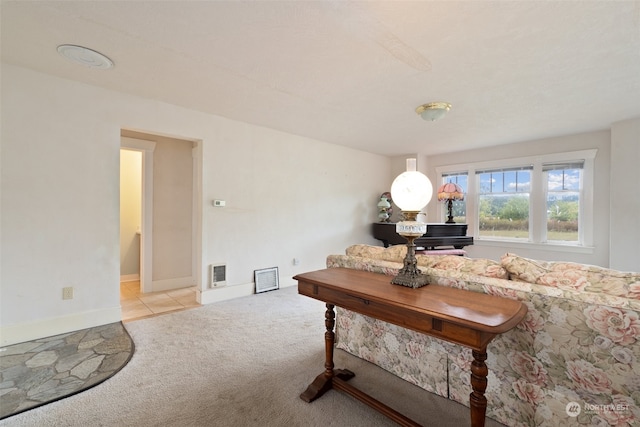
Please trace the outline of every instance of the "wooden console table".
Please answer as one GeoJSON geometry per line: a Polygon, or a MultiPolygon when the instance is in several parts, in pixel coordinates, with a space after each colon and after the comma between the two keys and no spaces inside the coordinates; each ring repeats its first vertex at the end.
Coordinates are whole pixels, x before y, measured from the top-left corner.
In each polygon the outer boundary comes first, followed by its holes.
{"type": "Polygon", "coordinates": [[[436,285],[429,285],[417,289],[390,284],[391,277],[364,271],[342,268],[331,268],[297,275],[293,278],[298,281],[298,293],[326,303],[325,322],[325,371],[318,376],[299,397],[309,403],[333,388],[345,392],[382,413],[402,426],[419,426],[415,422],[346,382],[356,375],[347,369],[334,369],[333,361],[335,314],[334,309],[336,305],[365,315],[472,348],[474,360],[471,366],[471,379],[472,391],[470,397],[471,427],[484,427],[487,401],[484,395],[487,384],[486,347],[494,337],[515,327],[526,315],[527,307],[519,301],[468,291],[436,285]]]}

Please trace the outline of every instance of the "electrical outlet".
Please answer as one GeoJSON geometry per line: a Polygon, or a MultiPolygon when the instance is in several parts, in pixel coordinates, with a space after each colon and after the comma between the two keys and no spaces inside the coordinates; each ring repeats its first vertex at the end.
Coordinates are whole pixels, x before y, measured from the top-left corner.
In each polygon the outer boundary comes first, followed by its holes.
{"type": "Polygon", "coordinates": [[[68,300],[73,299],[74,289],[73,287],[66,287],[64,288],[63,289],[63,300],[68,300]]]}

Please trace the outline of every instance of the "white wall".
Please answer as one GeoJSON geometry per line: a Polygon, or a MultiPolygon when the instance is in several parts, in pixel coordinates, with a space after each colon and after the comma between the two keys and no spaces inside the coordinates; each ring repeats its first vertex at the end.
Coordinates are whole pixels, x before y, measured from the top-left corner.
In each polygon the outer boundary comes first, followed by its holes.
{"type": "MultiPolygon", "coordinates": [[[[514,244],[507,242],[492,244],[476,241],[474,245],[465,248],[469,256],[499,260],[504,253],[511,252],[526,257],[544,260],[561,260],[605,266],[609,265],[609,183],[611,135],[610,131],[599,131],[589,133],[557,137],[498,146],[481,149],[458,152],[428,157],[428,176],[432,182],[437,182],[436,167],[486,161],[590,149],[594,148],[598,150],[595,160],[594,183],[594,245],[592,249],[587,248],[574,251],[555,248],[514,244]]],[[[442,206],[432,200],[427,209],[427,217],[437,218],[442,206]]]]}
{"type": "Polygon", "coordinates": [[[640,195],[638,191],[640,187],[640,118],[615,123],[612,127],[611,148],[611,164],[616,166],[611,168],[611,180],[610,195],[611,199],[610,226],[610,264],[611,268],[627,271],[640,271],[640,195]]]}
{"type": "Polygon", "coordinates": [[[323,267],[327,253],[341,252],[352,243],[376,243],[370,235],[370,225],[376,218],[378,197],[391,181],[390,159],[160,103],[49,76],[2,63],[2,167],[0,320],[2,345],[33,339],[120,320],[119,283],[119,158],[121,129],[125,128],[198,141],[198,176],[199,210],[195,216],[204,230],[197,245],[201,253],[198,282],[205,302],[218,290],[206,290],[208,263],[227,261],[229,287],[242,287],[253,280],[253,270],[278,265],[282,285],[293,285],[292,274],[323,267]],[[74,286],[74,300],[62,300],[62,287],[74,286]],[[210,203],[214,198],[227,200],[226,208],[214,208],[210,203]],[[296,266],[291,265],[294,256],[302,261],[296,266]]]}
{"type": "MultiPolygon", "coordinates": [[[[252,283],[254,270],[278,266],[282,286],[295,284],[290,278],[297,273],[322,268],[327,254],[344,252],[346,246],[356,243],[376,243],[371,234],[371,225],[377,218],[377,204],[380,194],[389,187],[390,174],[389,159],[287,134],[264,130],[257,136],[255,127],[243,124],[223,129],[211,143],[204,145],[203,232],[203,259],[206,266],[213,263],[227,263],[227,282],[246,285],[252,283]],[[226,207],[212,207],[213,199],[225,200],[226,207]],[[293,266],[293,258],[301,260],[299,265],[293,266]]],[[[204,301],[216,296],[202,295],[204,301]]],[[[224,289],[219,293],[232,292],[224,289]]],[[[203,282],[209,281],[205,274],[203,282]]]]}
{"type": "Polygon", "coordinates": [[[119,130],[106,106],[114,102],[100,102],[106,94],[89,87],[47,77],[13,67],[3,66],[1,71],[2,99],[2,254],[0,319],[2,345],[70,330],[76,323],[80,328],[114,321],[121,317],[117,287],[119,276],[119,130]],[[75,287],[74,299],[62,301],[62,287],[75,287]]]}

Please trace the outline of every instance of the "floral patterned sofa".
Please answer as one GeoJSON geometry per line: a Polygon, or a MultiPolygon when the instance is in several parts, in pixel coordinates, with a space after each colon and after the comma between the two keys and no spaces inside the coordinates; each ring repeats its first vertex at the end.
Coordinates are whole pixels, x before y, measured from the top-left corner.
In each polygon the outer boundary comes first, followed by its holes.
{"type": "MultiPolygon", "coordinates": [[[[456,256],[417,255],[419,269],[431,276],[431,283],[522,300],[529,308],[525,320],[517,327],[493,340],[488,348],[487,416],[509,426],[640,426],[640,273],[627,273],[583,264],[537,261],[506,253],[500,262],[456,256]]],[[[371,362],[420,387],[469,406],[471,350],[343,309],[337,307],[336,331],[337,347],[371,362]]],[[[328,255],[327,268],[342,267],[393,275],[401,268],[406,249],[403,245],[387,248],[364,245],[355,245],[348,248],[345,255],[328,255]]]]}

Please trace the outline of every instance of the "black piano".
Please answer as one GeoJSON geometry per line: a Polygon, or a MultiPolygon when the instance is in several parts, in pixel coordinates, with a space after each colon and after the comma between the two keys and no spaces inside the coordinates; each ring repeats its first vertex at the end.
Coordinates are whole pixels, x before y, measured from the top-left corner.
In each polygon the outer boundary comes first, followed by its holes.
{"type": "MultiPolygon", "coordinates": [[[[466,236],[467,230],[467,224],[433,224],[427,223],[427,233],[413,241],[417,247],[423,247],[430,250],[439,247],[453,247],[456,249],[461,249],[465,246],[473,245],[473,237],[466,236]]],[[[396,223],[389,223],[378,222],[373,224],[373,237],[382,241],[384,247],[388,247],[392,245],[406,244],[407,240],[402,236],[396,233],[396,223]]]]}

